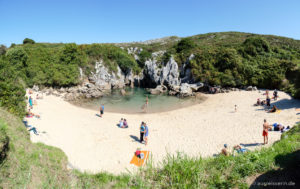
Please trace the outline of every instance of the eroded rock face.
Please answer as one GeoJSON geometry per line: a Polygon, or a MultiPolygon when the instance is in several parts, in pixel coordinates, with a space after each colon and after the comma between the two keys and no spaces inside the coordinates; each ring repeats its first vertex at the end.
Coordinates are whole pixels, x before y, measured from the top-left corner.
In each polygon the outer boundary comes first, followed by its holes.
{"type": "Polygon", "coordinates": [[[174,85],[180,85],[179,73],[178,69],[178,65],[172,56],[169,61],[162,68],[158,67],[156,60],[148,60],[145,62],[144,77],[144,78],[148,84],[149,87],[154,87],[158,85],[167,85],[165,86],[174,85]]]}
{"type": "Polygon", "coordinates": [[[166,86],[162,85],[158,85],[156,88],[152,89],[150,89],[150,93],[155,95],[159,94],[166,93],[168,89],[166,86]]]}
{"type": "Polygon", "coordinates": [[[98,61],[100,62],[96,62],[95,67],[95,73],[92,73],[90,77],[89,76],[89,81],[97,86],[101,87],[103,89],[108,90],[112,88],[123,88],[125,85],[125,75],[118,66],[117,69],[117,73],[110,72],[104,65],[102,60],[98,61]]]}
{"type": "Polygon", "coordinates": [[[191,54],[186,62],[181,65],[180,70],[180,74],[181,82],[184,83],[193,83],[194,81],[193,77],[192,76],[192,72],[190,66],[190,61],[196,57],[192,54],[191,54]]]}
{"type": "Polygon", "coordinates": [[[180,83],[179,76],[178,65],[176,61],[175,61],[172,56],[169,61],[167,63],[162,69],[162,73],[160,77],[160,83],[168,86],[171,85],[179,85],[180,83]]]}

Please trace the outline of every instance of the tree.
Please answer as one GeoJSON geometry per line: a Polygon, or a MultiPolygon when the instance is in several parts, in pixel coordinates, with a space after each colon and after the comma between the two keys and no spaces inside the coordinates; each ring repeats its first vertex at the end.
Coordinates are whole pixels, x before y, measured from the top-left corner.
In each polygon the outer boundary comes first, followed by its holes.
{"type": "Polygon", "coordinates": [[[12,64],[18,69],[25,67],[27,67],[27,64],[28,56],[26,52],[23,48],[24,47],[17,46],[17,47],[9,49],[6,54],[7,58],[8,56],[8,61],[12,64]]]}
{"type": "Polygon", "coordinates": [[[0,48],[0,56],[5,54],[7,50],[7,47],[5,45],[1,45],[0,48]]]}
{"type": "Polygon", "coordinates": [[[267,41],[260,37],[252,37],[248,38],[244,41],[243,46],[246,53],[250,55],[255,56],[264,52],[270,52],[270,47],[267,41]]]}
{"type": "Polygon", "coordinates": [[[181,40],[180,40],[177,45],[176,48],[177,53],[178,53],[185,52],[183,53],[187,52],[196,47],[196,45],[194,41],[190,38],[185,38],[181,40]]]}
{"type": "Polygon", "coordinates": [[[63,49],[62,54],[61,52],[60,59],[61,63],[65,64],[69,64],[80,65],[81,63],[81,59],[79,50],[76,44],[74,43],[69,43],[71,44],[66,44],[63,49]]]}
{"type": "Polygon", "coordinates": [[[11,48],[15,47],[17,45],[14,43],[12,43],[10,47],[11,48]]]}
{"type": "Polygon", "coordinates": [[[23,40],[23,44],[35,44],[35,41],[29,38],[26,38],[23,40]]]}

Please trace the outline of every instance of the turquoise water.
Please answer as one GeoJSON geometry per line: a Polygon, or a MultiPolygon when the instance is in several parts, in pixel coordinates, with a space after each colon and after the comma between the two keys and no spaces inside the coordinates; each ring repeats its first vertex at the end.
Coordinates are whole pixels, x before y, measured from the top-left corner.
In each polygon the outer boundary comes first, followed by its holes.
{"type": "Polygon", "coordinates": [[[79,106],[96,110],[99,110],[100,105],[104,103],[105,111],[111,112],[126,113],[141,113],[145,112],[150,113],[168,111],[184,107],[189,106],[200,103],[204,99],[196,99],[195,97],[185,98],[180,98],[172,96],[164,95],[152,95],[148,93],[145,89],[139,88],[125,88],[126,95],[122,97],[120,90],[113,90],[110,95],[102,97],[97,99],[87,100],[82,100],[79,102],[74,103],[79,106]],[[146,110],[142,108],[146,102],[147,95],[148,96],[149,102],[148,106],[146,110]]]}

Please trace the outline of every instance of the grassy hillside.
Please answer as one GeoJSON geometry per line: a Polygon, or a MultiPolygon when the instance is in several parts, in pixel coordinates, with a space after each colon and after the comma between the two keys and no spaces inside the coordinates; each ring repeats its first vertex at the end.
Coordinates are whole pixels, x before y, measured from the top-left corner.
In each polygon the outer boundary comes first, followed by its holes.
{"type": "MultiPolygon", "coordinates": [[[[299,163],[300,138],[300,125],[296,126],[288,132],[282,135],[282,139],[271,147],[241,155],[231,156],[227,157],[221,156],[214,158],[191,158],[187,155],[179,153],[176,157],[171,156],[167,157],[162,163],[161,168],[156,168],[150,165],[136,174],[128,174],[117,176],[105,173],[94,174],[82,173],[75,170],[71,171],[66,168],[67,164],[67,158],[61,150],[38,143],[34,144],[30,142],[29,135],[20,119],[0,109],[0,149],[1,153],[0,170],[0,188],[237,188],[247,188],[253,182],[249,182],[249,178],[254,181],[253,176],[259,181],[264,181],[261,177],[265,175],[269,176],[263,178],[270,178],[270,171],[273,177],[282,174],[281,171],[286,171],[290,172],[298,169],[299,163]],[[3,148],[5,143],[8,143],[8,148],[3,148]]],[[[299,179],[299,174],[290,174],[295,177],[286,178],[298,184],[295,179],[299,179]]]]}
{"type": "MultiPolygon", "coordinates": [[[[5,159],[1,159],[0,172],[0,188],[66,188],[69,186],[70,180],[69,174],[66,168],[67,163],[67,159],[63,152],[56,148],[47,146],[43,144],[32,144],[30,140],[29,134],[20,119],[0,109],[0,124],[1,138],[4,138],[8,146],[5,152],[5,159]]],[[[2,144],[3,139],[0,139],[2,144]]]]}

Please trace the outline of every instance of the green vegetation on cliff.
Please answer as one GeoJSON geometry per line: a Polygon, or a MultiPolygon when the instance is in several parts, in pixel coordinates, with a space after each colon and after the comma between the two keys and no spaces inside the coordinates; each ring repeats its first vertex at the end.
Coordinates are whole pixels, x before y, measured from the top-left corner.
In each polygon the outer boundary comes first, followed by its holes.
{"type": "Polygon", "coordinates": [[[295,97],[300,97],[300,41],[276,36],[234,32],[223,32],[221,33],[209,33],[185,38],[171,37],[160,40],[156,40],[151,43],[101,44],[81,45],[56,43],[58,44],[40,43],[36,43],[31,39],[24,39],[23,44],[19,45],[11,45],[10,49],[0,45],[0,68],[1,76],[0,106],[5,107],[10,111],[21,116],[24,114],[23,92],[25,87],[36,85],[52,87],[67,87],[81,84],[80,75],[80,68],[87,77],[94,69],[96,61],[103,60],[104,65],[112,72],[117,72],[118,65],[122,71],[128,73],[131,69],[134,73],[138,73],[143,69],[145,61],[152,58],[152,52],[165,51],[165,53],[157,58],[159,63],[164,64],[173,55],[179,66],[186,63],[191,54],[195,56],[185,67],[191,69],[194,81],[200,81],[212,85],[220,85],[224,87],[237,87],[251,85],[263,88],[275,88],[287,91],[295,97]],[[144,49],[138,54],[139,60],[135,60],[132,54],[127,54],[127,48],[133,48],[136,47],[144,49]]]}
{"type": "Polygon", "coordinates": [[[67,158],[61,150],[40,143],[34,144],[30,142],[29,134],[20,119],[0,109],[0,170],[0,188],[238,188],[247,188],[250,183],[247,181],[249,177],[268,175],[271,171],[273,176],[277,175],[277,171],[285,170],[293,176],[293,179],[287,177],[288,181],[296,182],[300,179],[294,171],[299,170],[300,132],[300,125],[295,126],[289,131],[283,134],[280,141],[267,148],[263,148],[260,150],[234,156],[220,156],[213,158],[203,158],[199,157],[193,158],[180,153],[176,156],[168,156],[159,168],[149,165],[144,169],[137,173],[125,174],[118,176],[105,173],[91,174],[67,169],[67,158]]]}
{"type": "Polygon", "coordinates": [[[235,87],[254,85],[262,88],[283,89],[288,91],[299,97],[299,93],[295,87],[300,80],[295,77],[291,78],[290,76],[299,74],[300,56],[300,41],[290,39],[281,37],[232,32],[227,32],[223,33],[212,33],[184,38],[171,48],[167,49],[165,56],[174,55],[179,65],[186,63],[189,56],[193,53],[194,57],[190,62],[189,66],[192,71],[193,78],[197,81],[205,82],[211,85],[217,85],[235,87]]]}

